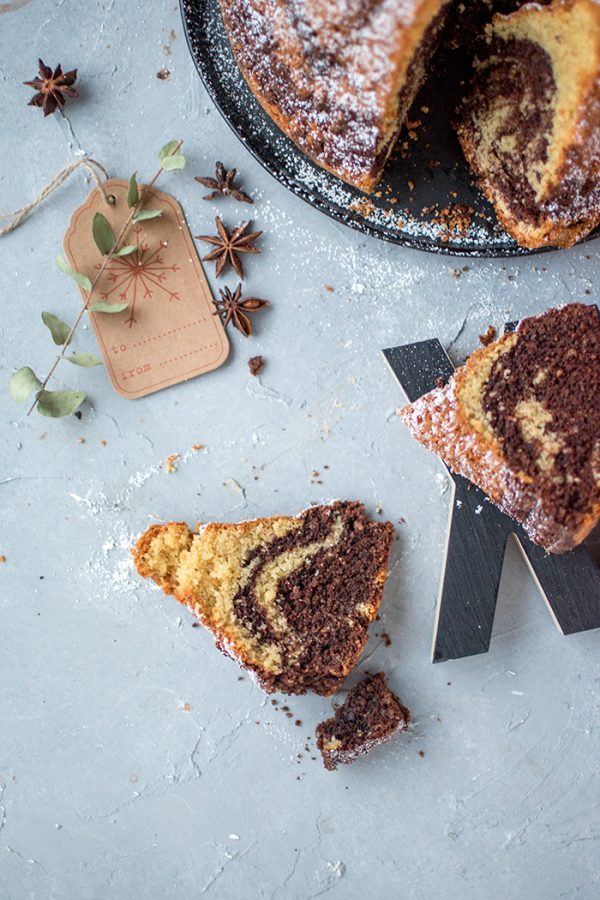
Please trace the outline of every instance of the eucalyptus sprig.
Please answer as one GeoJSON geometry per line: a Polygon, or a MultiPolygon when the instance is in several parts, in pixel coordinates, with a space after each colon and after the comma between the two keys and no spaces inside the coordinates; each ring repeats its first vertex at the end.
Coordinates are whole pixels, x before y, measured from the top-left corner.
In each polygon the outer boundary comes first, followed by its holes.
{"type": "Polygon", "coordinates": [[[135,171],[129,179],[127,202],[130,212],[117,237],[105,216],[97,211],[92,221],[92,237],[104,259],[92,281],[85,273],[75,271],[60,254],[56,260],[57,267],[76,282],[88,295],[74,323],[70,326],[53,313],[45,311],[41,314],[43,322],[49,330],[54,343],[61,348],[46,377],[41,381],[30,366],[22,367],[12,375],[9,384],[11,395],[16,402],[23,403],[34,393],[34,399],[28,411],[28,416],[36,406],[40,414],[56,418],[69,415],[76,411],[86,397],[85,392],[70,390],[48,390],[47,386],[61,360],[65,359],[75,365],[83,367],[91,367],[103,364],[95,355],[87,352],[66,353],[85,312],[112,314],[120,312],[128,306],[128,302],[111,303],[104,301],[93,302],[97,285],[111,259],[128,255],[136,251],[138,246],[121,243],[132,224],[162,216],[162,211],[143,208],[146,193],[152,188],[163,172],[181,169],[185,167],[185,157],[179,152],[183,142],[173,140],[163,146],[159,152],[160,167],[147,186],[140,188],[135,171]]]}

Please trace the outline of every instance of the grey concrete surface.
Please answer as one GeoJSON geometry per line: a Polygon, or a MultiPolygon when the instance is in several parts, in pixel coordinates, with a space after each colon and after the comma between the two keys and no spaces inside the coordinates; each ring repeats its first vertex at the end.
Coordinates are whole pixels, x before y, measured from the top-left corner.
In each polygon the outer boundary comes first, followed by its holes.
{"type": "MultiPolygon", "coordinates": [[[[0,239],[1,356],[0,507],[0,736],[0,897],[4,900],[158,900],[162,898],[441,898],[451,900],[590,900],[599,896],[600,634],[563,638],[557,633],[518,553],[509,547],[490,654],[432,667],[429,654],[449,495],[440,464],[412,442],[393,413],[403,398],[379,356],[380,347],[437,335],[459,362],[488,326],[571,299],[597,299],[600,243],[521,261],[473,260],[459,279],[450,270],[464,263],[384,245],[336,225],[286,192],[249,157],[209,102],[188,55],[175,2],[32,0],[0,5],[0,212],[32,198],[60,167],[83,150],[100,160],[113,175],[153,174],[156,149],[173,136],[184,138],[189,168],[161,184],[182,202],[194,234],[207,231],[218,208],[233,220],[241,208],[204,202],[192,175],[209,173],[216,157],[239,168],[256,197],[254,220],[266,232],[263,255],[249,260],[247,289],[272,301],[250,341],[233,332],[231,358],[220,371],[133,403],[114,394],[102,369],[59,368],[55,382],[89,391],[82,419],[47,420],[13,405],[5,385],[12,370],[27,363],[45,371],[53,350],[39,316],[42,308],[72,318],[80,299],[53,262],[72,211],[92,186],[78,174],[13,235],[0,239]],[[296,511],[330,497],[356,497],[397,524],[397,540],[382,613],[359,668],[383,669],[415,718],[411,732],[351,767],[328,774],[304,745],[331,704],[318,696],[291,698],[289,719],[192,623],[185,610],[136,578],[127,549],[138,532],[157,519],[228,520],[296,511]],[[26,105],[38,58],[80,69],[81,98],[49,120],[26,105]],[[260,380],[249,377],[246,360],[261,352],[268,362],[260,380]],[[177,473],[165,474],[162,463],[171,452],[182,456],[177,473]],[[155,75],[164,66],[172,73],[164,82],[155,75]]],[[[77,347],[95,351],[93,334],[85,328],[77,347]]]]}

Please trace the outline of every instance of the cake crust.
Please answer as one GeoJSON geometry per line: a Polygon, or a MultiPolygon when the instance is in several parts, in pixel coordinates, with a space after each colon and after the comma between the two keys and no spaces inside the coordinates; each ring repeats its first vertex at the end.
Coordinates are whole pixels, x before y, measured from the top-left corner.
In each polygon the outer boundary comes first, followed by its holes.
{"type": "Polygon", "coordinates": [[[194,535],[183,522],[151,526],[139,539],[132,552],[136,567],[141,576],[151,578],[165,591],[190,608],[213,635],[219,648],[252,672],[267,692],[305,693],[308,689],[326,695],[335,691],[356,664],[367,639],[369,623],[376,617],[382,597],[393,530],[391,524],[370,521],[361,503],[337,501],[327,506],[312,507],[296,517],[275,517],[234,524],[208,523],[194,535]]]}
{"type": "Polygon", "coordinates": [[[374,190],[414,97],[423,82],[442,27],[448,0],[309,0],[219,0],[225,26],[237,64],[257,100],[282,131],[318,165],[366,192],[374,190]]]}
{"type": "Polygon", "coordinates": [[[521,523],[531,539],[552,553],[566,552],[584,540],[600,517],[600,320],[597,309],[583,304],[571,304],[522,321],[514,334],[505,334],[497,341],[475,351],[444,387],[436,389],[398,413],[416,439],[437,454],[452,470],[474,482],[506,513],[521,523]]]}

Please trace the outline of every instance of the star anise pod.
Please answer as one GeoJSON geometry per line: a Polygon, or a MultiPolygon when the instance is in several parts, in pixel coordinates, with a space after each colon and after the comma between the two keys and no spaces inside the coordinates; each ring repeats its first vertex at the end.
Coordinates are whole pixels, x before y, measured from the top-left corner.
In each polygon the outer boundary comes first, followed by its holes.
{"type": "Polygon", "coordinates": [[[73,87],[77,78],[77,68],[63,74],[60,64],[56,66],[54,72],[39,59],[39,77],[24,83],[38,92],[31,99],[28,105],[41,107],[45,116],[55,112],[58,107],[63,108],[66,96],[77,97],[79,92],[73,87]]]}
{"type": "Polygon", "coordinates": [[[244,277],[242,264],[238,253],[261,253],[260,249],[251,245],[264,233],[261,231],[245,233],[251,222],[244,222],[229,234],[218,215],[215,220],[218,236],[197,235],[197,239],[213,244],[216,248],[203,257],[204,261],[216,260],[216,276],[220,276],[228,261],[240,279],[244,277]]]}
{"type": "Polygon", "coordinates": [[[220,316],[225,328],[231,322],[246,338],[252,334],[252,326],[247,314],[258,311],[270,305],[268,301],[253,297],[241,298],[241,291],[242,285],[239,283],[233,295],[228,287],[219,290],[221,299],[214,301],[215,309],[215,314],[220,316]]]}
{"type": "Polygon", "coordinates": [[[230,196],[239,201],[252,204],[254,202],[252,198],[233,184],[237,173],[236,169],[226,171],[222,162],[217,160],[215,170],[215,178],[209,177],[196,176],[194,179],[207,188],[211,189],[211,193],[203,196],[203,199],[210,200],[220,195],[230,196]]]}

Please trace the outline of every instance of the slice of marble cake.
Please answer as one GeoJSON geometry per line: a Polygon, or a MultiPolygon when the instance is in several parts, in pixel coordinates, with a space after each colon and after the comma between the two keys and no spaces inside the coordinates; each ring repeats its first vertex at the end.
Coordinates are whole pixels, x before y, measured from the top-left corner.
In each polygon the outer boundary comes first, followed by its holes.
{"type": "Polygon", "coordinates": [[[259,684],[268,692],[280,691],[299,694],[311,690],[327,696],[335,691],[356,664],[367,639],[369,623],[376,617],[383,593],[393,529],[392,524],[370,521],[361,503],[337,501],[329,505],[311,507],[296,517],[279,516],[234,524],[207,523],[194,535],[185,523],[171,523],[151,526],[140,538],[133,550],[135,564],[141,576],[152,578],[166,592],[188,606],[214,635],[218,647],[256,675],[259,684]]]}
{"type": "Polygon", "coordinates": [[[438,454],[449,467],[481,488],[503,511],[521,523],[532,540],[553,554],[568,551],[585,539],[600,517],[600,318],[596,307],[575,303],[523,320],[517,330],[474,352],[445,385],[429,393],[398,413],[418,441],[438,454]]]}

